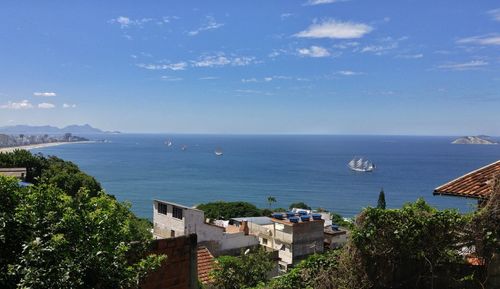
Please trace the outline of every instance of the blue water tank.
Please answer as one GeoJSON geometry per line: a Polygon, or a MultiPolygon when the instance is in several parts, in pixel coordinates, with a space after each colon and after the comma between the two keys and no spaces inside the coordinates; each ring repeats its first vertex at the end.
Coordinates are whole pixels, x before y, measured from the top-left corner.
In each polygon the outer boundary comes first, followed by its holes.
{"type": "Polygon", "coordinates": [[[297,217],[291,217],[290,216],[289,221],[293,223],[298,223],[299,222],[299,218],[297,217]]]}
{"type": "Polygon", "coordinates": [[[307,215],[308,214],[307,211],[300,210],[302,211],[298,211],[298,214],[302,216],[303,215],[307,215]]]}
{"type": "Polygon", "coordinates": [[[301,219],[303,222],[308,221],[310,220],[310,216],[308,215],[305,215],[301,216],[301,219]]]}
{"type": "Polygon", "coordinates": [[[274,218],[282,220],[283,218],[283,214],[279,213],[273,213],[272,216],[274,218]]]}
{"type": "Polygon", "coordinates": [[[286,213],[287,217],[288,218],[296,216],[295,215],[295,213],[293,212],[288,212],[286,213]]]}
{"type": "Polygon", "coordinates": [[[320,220],[322,219],[322,215],[317,213],[316,213],[312,214],[313,221],[314,220],[320,220]]]}

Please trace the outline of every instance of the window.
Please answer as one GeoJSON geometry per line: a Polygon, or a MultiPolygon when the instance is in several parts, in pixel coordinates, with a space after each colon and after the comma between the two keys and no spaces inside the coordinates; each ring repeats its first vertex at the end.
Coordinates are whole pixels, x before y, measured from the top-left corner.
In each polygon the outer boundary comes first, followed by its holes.
{"type": "Polygon", "coordinates": [[[167,213],[167,205],[162,203],[158,203],[158,213],[166,215],[167,213]]]}
{"type": "Polygon", "coordinates": [[[283,244],[280,249],[280,250],[285,251],[286,247],[285,244],[283,244]]]}
{"type": "Polygon", "coordinates": [[[183,217],[183,209],[178,207],[175,207],[174,205],[173,210],[173,217],[178,219],[182,219],[183,217]]]}
{"type": "Polygon", "coordinates": [[[176,231],[172,230],[171,231],[170,237],[175,237],[175,232],[176,231]]]}
{"type": "Polygon", "coordinates": [[[262,238],[262,244],[267,245],[268,241],[266,238],[262,238]]]}

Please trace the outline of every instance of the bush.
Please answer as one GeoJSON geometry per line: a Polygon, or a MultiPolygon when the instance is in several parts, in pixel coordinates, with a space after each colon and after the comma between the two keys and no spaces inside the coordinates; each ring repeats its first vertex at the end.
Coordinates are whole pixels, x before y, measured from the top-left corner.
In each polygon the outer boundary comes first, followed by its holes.
{"type": "Polygon", "coordinates": [[[242,253],[240,257],[228,256],[222,256],[218,258],[215,264],[215,267],[210,274],[213,279],[213,283],[206,287],[210,288],[225,289],[238,289],[251,288],[268,280],[269,274],[275,265],[273,260],[271,260],[269,254],[264,249],[260,248],[246,254],[242,253]]]}

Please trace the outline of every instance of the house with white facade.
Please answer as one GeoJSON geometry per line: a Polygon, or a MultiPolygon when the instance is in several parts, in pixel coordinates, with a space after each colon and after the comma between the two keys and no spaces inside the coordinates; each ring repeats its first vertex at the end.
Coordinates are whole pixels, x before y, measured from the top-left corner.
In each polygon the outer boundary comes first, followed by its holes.
{"type": "Polygon", "coordinates": [[[224,227],[208,223],[205,220],[204,212],[197,209],[170,202],[158,200],[154,200],[153,205],[153,234],[156,239],[166,238],[170,238],[192,234],[197,234],[198,244],[206,246],[210,251],[214,255],[237,253],[243,248],[253,247],[259,244],[257,237],[249,234],[247,230],[243,227],[237,230],[228,230],[224,227]]]}

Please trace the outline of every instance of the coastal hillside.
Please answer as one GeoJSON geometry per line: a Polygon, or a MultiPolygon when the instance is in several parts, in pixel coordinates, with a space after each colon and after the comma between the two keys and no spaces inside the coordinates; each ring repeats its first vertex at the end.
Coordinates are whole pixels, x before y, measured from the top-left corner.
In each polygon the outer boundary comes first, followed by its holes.
{"type": "Polygon", "coordinates": [[[0,127],[0,133],[7,134],[52,134],[50,135],[70,133],[77,134],[91,134],[114,133],[120,133],[118,132],[114,132],[104,131],[100,129],[95,128],[88,124],[82,125],[71,125],[61,128],[56,127],[47,125],[45,126],[16,125],[12,126],[8,126],[0,127]]]}
{"type": "Polygon", "coordinates": [[[490,139],[488,136],[464,136],[466,137],[461,137],[453,141],[452,144],[477,144],[488,145],[497,144],[499,143],[495,141],[490,139]]]}

